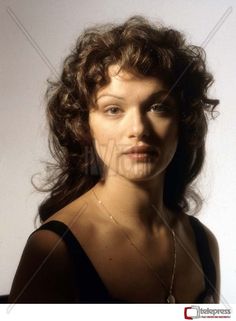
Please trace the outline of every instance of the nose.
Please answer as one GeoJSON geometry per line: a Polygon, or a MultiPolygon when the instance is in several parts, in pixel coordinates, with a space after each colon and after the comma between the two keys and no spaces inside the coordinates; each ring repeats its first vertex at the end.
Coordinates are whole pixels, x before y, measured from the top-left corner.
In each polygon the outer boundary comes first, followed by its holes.
{"type": "Polygon", "coordinates": [[[144,136],[149,136],[150,132],[149,133],[150,129],[149,126],[148,121],[143,113],[137,108],[133,108],[131,113],[130,114],[128,125],[128,134],[129,138],[133,138],[134,137],[139,139],[143,137],[144,136]]]}

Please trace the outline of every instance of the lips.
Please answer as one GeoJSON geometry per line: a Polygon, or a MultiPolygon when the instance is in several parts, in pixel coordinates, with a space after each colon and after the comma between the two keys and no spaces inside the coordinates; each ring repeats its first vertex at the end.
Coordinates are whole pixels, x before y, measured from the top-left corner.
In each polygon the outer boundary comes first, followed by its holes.
{"type": "Polygon", "coordinates": [[[124,153],[125,154],[157,154],[157,151],[155,147],[148,145],[135,145],[137,146],[132,146],[132,147],[127,149],[124,153]]]}
{"type": "Polygon", "coordinates": [[[148,163],[155,161],[158,156],[158,154],[157,149],[149,145],[144,145],[138,146],[136,145],[126,150],[124,153],[127,157],[133,161],[137,162],[148,163]]]}

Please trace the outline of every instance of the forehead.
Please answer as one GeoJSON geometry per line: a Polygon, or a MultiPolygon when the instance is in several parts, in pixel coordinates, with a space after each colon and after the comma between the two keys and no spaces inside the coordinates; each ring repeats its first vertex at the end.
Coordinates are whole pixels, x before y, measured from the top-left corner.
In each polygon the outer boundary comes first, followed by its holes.
{"type": "Polygon", "coordinates": [[[130,95],[135,93],[141,95],[148,95],[161,90],[167,89],[159,78],[155,77],[146,76],[130,71],[124,69],[120,69],[119,65],[111,65],[108,69],[109,83],[97,90],[96,97],[98,100],[102,96],[110,93],[114,93],[122,95],[130,95]]]}

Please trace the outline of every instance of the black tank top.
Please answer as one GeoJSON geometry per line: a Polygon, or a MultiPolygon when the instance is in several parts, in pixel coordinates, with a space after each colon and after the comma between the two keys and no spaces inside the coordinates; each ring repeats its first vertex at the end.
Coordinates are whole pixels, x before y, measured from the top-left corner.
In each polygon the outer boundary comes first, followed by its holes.
{"type": "MultiPolygon", "coordinates": [[[[107,289],[91,261],[76,238],[68,227],[68,226],[59,221],[53,220],[44,224],[33,233],[39,230],[49,230],[54,232],[62,238],[66,245],[74,263],[76,274],[75,274],[80,296],[78,303],[132,303],[129,302],[113,298],[110,294],[107,289]]],[[[194,232],[197,248],[201,263],[204,275],[205,289],[198,297],[194,303],[214,303],[213,299],[216,283],[216,270],[209,247],[207,236],[204,228],[201,222],[196,217],[189,216],[190,222],[194,232]]]]}

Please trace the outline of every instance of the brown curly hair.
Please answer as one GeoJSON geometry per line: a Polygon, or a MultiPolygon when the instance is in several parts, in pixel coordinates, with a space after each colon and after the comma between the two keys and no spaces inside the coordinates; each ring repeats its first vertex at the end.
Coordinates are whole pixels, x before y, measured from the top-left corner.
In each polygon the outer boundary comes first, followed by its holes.
{"type": "Polygon", "coordinates": [[[93,147],[88,124],[89,106],[94,98],[97,90],[109,82],[108,67],[113,64],[117,64],[123,69],[135,72],[147,76],[152,76],[160,78],[168,85],[178,102],[180,114],[180,129],[178,146],[175,154],[166,171],[164,189],[164,204],[171,209],[189,212],[193,199],[194,203],[195,213],[200,209],[202,202],[201,198],[191,184],[200,172],[204,163],[205,153],[205,139],[207,131],[207,114],[213,116],[214,108],[220,102],[215,99],[209,99],[207,95],[208,89],[213,82],[213,76],[206,70],[205,51],[200,47],[187,44],[183,35],[179,32],[170,28],[157,25],[140,16],[133,16],[122,24],[106,24],[87,29],[78,39],[76,44],[70,55],[65,59],[60,80],[54,82],[50,81],[46,96],[47,100],[47,115],[50,128],[49,147],[56,162],[50,166],[50,175],[45,179],[48,187],[42,190],[51,192],[39,208],[39,215],[42,223],[54,213],[87,191],[99,181],[101,175],[93,147]]]}

